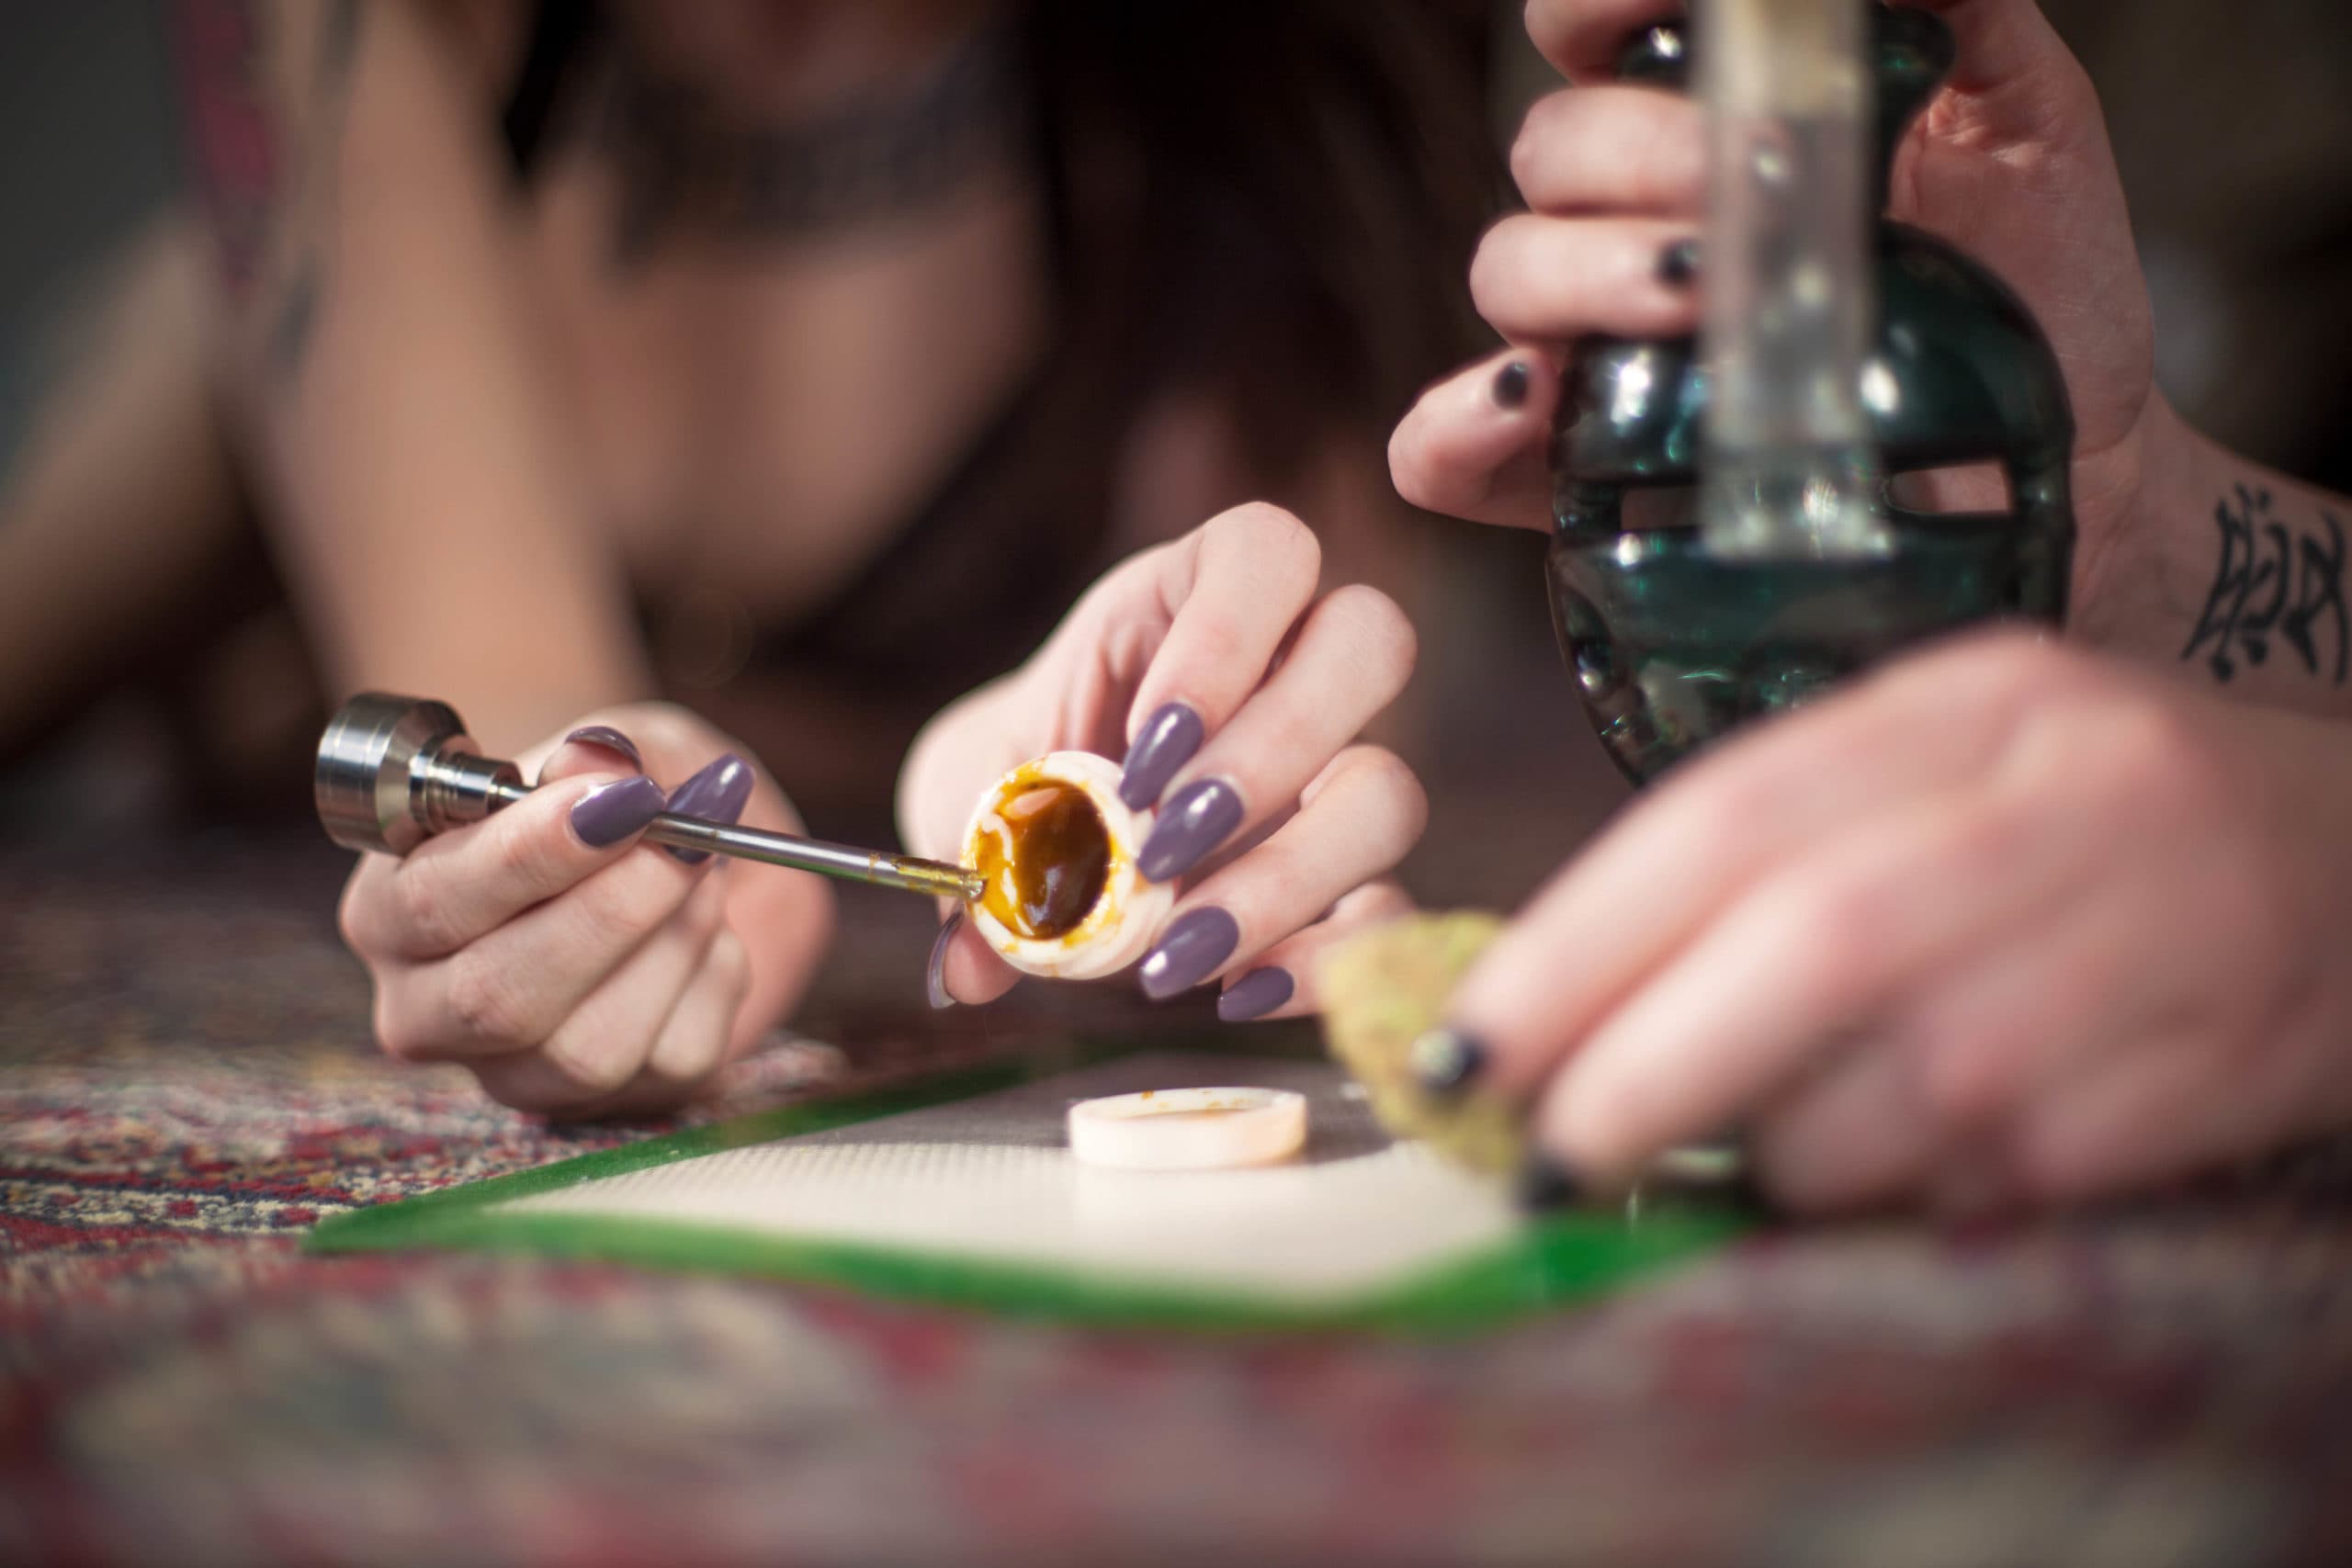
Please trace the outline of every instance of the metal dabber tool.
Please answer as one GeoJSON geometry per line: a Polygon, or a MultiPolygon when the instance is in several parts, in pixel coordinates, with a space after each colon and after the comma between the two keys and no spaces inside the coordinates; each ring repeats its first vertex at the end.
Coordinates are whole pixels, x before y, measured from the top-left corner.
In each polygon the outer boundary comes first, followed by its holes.
{"type": "MultiPolygon", "coordinates": [[[[430,835],[479,820],[532,794],[514,762],[480,756],[458,715],[443,702],[368,692],[353,697],[323,730],[317,755],[314,784],[317,810],[331,840],[352,850],[403,856],[430,835]]],[[[659,844],[713,852],[888,888],[967,899],[978,897],[984,884],[978,873],[960,865],[861,849],[663,812],[653,818],[643,837],[659,844]]]]}

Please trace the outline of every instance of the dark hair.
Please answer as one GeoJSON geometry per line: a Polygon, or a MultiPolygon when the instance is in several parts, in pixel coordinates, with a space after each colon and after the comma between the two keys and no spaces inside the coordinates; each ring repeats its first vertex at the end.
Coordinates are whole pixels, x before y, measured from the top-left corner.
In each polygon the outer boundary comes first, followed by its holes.
{"type": "MultiPolygon", "coordinates": [[[[1353,432],[1375,453],[1420,386],[1463,357],[1476,339],[1463,277],[1479,230],[1497,208],[1502,173],[1484,120],[1485,8],[1396,0],[1037,0],[1026,12],[1046,168],[1058,185],[1065,277],[1062,339],[1013,435],[967,496],[962,547],[938,552],[934,590],[1001,578],[987,562],[1013,559],[1038,589],[996,630],[1017,653],[1034,643],[1103,560],[1100,539],[1121,434],[1151,400],[1177,389],[1202,393],[1225,412],[1258,491],[1279,493],[1326,436],[1353,432]]],[[[865,653],[881,656],[895,637],[937,624],[929,592],[909,595],[866,627],[865,653]]],[[[890,564],[916,580],[931,574],[908,553],[890,564]]],[[[1004,652],[975,644],[968,658],[1004,662],[1004,652]]]]}
{"type": "Polygon", "coordinates": [[[1477,231],[1495,209],[1501,176],[1484,123],[1485,8],[1422,0],[1173,0],[1110,6],[1091,0],[1045,0],[1032,8],[1040,88],[1058,126],[1050,144],[1066,164],[1079,288],[1111,288],[1112,297],[1080,303],[1140,323],[1151,340],[1142,362],[1171,378],[1219,387],[1263,470],[1278,475],[1295,460],[1315,421],[1337,419],[1386,429],[1421,385],[1459,356],[1472,331],[1462,278],[1477,231]]]}

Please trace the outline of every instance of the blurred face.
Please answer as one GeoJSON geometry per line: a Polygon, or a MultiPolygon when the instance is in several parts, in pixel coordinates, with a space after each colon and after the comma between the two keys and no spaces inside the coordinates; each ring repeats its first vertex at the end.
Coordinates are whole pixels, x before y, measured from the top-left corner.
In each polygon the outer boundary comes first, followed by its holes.
{"type": "Polygon", "coordinates": [[[746,112],[820,112],[835,103],[856,97],[865,87],[919,70],[1001,6],[996,0],[624,0],[619,14],[630,47],[653,69],[705,85],[726,106],[746,112]]]}

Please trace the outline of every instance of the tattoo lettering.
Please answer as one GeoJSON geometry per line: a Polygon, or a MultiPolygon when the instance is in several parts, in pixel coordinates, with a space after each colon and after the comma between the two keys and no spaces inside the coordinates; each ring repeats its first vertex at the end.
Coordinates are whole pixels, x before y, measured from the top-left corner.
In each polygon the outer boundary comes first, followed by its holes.
{"type": "Polygon", "coordinates": [[[2226,683],[2236,676],[2239,660],[2258,669],[2267,660],[2274,637],[2284,641],[2308,673],[2342,686],[2352,660],[2352,623],[2348,623],[2345,592],[2346,540],[2341,521],[2323,508],[2319,513],[2321,530],[2292,531],[2276,516],[2268,490],[2240,485],[2214,507],[2221,539],[2220,558],[2209,596],[2181,657],[2185,660],[2202,653],[2216,680],[2226,683]]]}
{"type": "Polygon", "coordinates": [[[322,307],[329,223],[347,88],[358,49],[362,0],[330,0],[318,16],[319,39],[313,63],[294,93],[286,93],[273,81],[271,39],[253,0],[181,0],[178,33],[193,177],[210,220],[225,292],[233,309],[260,315],[264,363],[281,378],[299,369],[322,307]],[[300,147],[288,148],[288,119],[297,119],[300,147]]]}

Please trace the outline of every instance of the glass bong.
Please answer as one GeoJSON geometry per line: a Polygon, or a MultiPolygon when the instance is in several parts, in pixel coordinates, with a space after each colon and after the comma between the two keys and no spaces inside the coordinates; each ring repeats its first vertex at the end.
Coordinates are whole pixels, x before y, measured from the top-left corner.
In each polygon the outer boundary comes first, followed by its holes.
{"type": "Polygon", "coordinates": [[[1984,267],[1920,231],[1881,219],[1897,144],[1953,64],[1951,34],[1933,15],[1854,0],[1704,0],[1695,38],[1679,23],[1645,28],[1620,51],[1620,80],[1682,89],[1696,63],[1712,139],[1701,339],[1647,342],[1593,337],[1577,344],[1550,449],[1555,520],[1546,571],[1556,634],[1590,718],[1619,767],[1642,783],[1747,720],[1788,708],[1908,646],[1983,620],[2019,617],[2055,625],[2064,618],[2074,535],[2068,482],[2073,422],[2056,357],[2022,303],[1984,267]],[[1906,511],[1889,493],[1896,475],[1990,462],[2006,477],[2007,510],[1964,513],[1906,511]],[[1629,526],[1628,495],[1674,486],[1689,492],[1680,516],[1629,526]]]}

